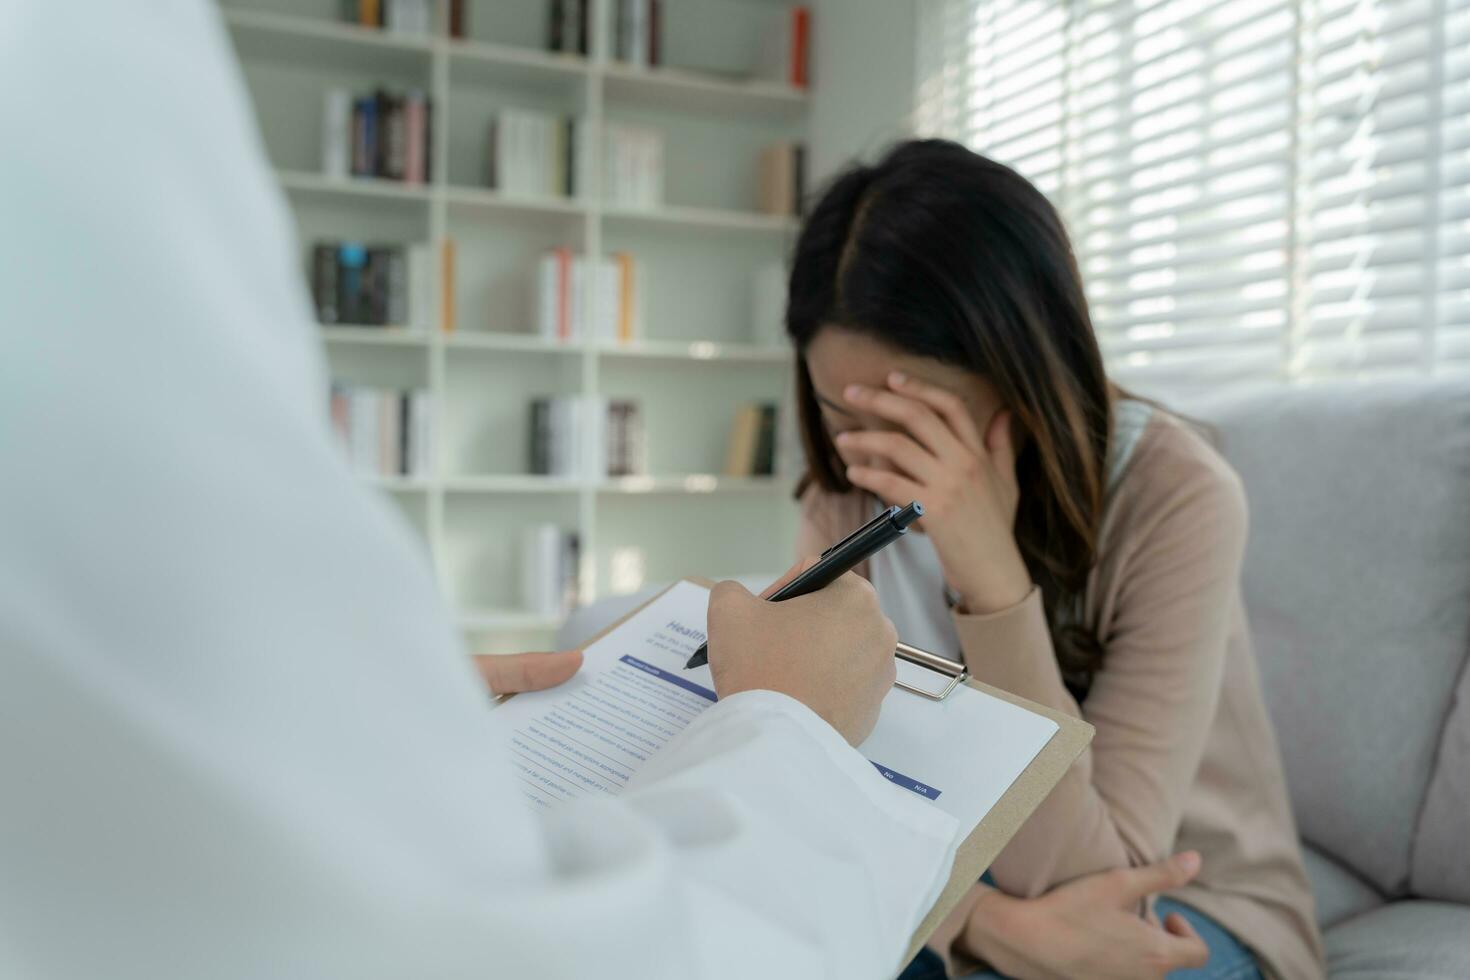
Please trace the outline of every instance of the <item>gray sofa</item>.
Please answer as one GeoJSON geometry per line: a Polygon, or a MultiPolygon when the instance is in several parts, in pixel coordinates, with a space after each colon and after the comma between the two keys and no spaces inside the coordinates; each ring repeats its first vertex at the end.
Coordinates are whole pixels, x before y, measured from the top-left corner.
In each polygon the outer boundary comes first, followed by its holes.
{"type": "MultiPolygon", "coordinates": [[[[1470,626],[1470,382],[1270,388],[1182,407],[1208,424],[1247,486],[1252,518],[1243,584],[1266,695],[1276,724],[1334,980],[1470,979],[1470,626]]],[[[634,605],[640,596],[605,601],[575,614],[563,629],[560,641],[573,646],[634,605]]]]}
{"type": "Polygon", "coordinates": [[[1250,501],[1251,525],[1244,574],[1245,600],[1269,706],[1276,725],[1333,978],[1470,978],[1470,618],[1470,381],[1266,389],[1186,409],[1214,425],[1221,448],[1241,475],[1250,501]]]}

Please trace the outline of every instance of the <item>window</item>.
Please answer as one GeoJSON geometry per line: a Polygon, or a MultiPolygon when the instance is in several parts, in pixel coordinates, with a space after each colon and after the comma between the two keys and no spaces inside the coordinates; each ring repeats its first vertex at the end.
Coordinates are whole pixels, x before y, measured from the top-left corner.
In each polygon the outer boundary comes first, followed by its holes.
{"type": "Polygon", "coordinates": [[[921,0],[915,126],[919,134],[952,137],[1021,172],[1048,195],[1068,222],[1109,369],[1122,382],[1159,395],[1248,379],[1470,372],[1470,0],[1112,0],[921,0]]]}

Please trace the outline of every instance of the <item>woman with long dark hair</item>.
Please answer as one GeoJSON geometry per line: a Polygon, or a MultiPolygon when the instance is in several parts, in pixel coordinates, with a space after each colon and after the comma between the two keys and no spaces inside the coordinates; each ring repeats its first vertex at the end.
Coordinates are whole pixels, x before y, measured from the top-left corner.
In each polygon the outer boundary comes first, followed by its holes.
{"type": "Polygon", "coordinates": [[[1070,243],[1058,215],[1042,194],[1014,172],[951,142],[917,141],[900,144],[875,166],[856,166],[831,183],[805,222],[794,256],[786,325],[799,353],[796,391],[808,469],[802,484],[801,553],[816,553],[885,504],[920,500],[926,508],[920,532],[877,556],[864,571],[904,640],[966,662],[975,678],[1090,721],[1098,732],[1090,748],[996,861],[988,877],[930,943],[929,959],[988,962],[999,968],[1023,958],[993,926],[997,902],[1031,897],[1087,873],[1145,864],[1186,846],[1204,855],[1199,878],[1156,903],[1189,919],[1211,946],[1211,965],[1196,976],[1314,978],[1323,976],[1322,954],[1273,732],[1260,692],[1238,585],[1247,524],[1243,491],[1233,471],[1194,428],[1111,384],[1105,372],[1070,243]]]}

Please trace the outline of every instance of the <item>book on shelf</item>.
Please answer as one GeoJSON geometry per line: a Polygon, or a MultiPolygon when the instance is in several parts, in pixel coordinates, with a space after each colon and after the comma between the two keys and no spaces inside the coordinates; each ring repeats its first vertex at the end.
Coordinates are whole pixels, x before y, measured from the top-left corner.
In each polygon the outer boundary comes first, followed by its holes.
{"type": "Polygon", "coordinates": [[[571,54],[586,57],[590,52],[590,8],[593,0],[549,0],[547,50],[554,53],[571,54]]]}
{"type": "Polygon", "coordinates": [[[638,276],[636,260],[628,252],[616,252],[590,265],[586,256],[573,253],[568,247],[547,250],[539,260],[535,277],[533,303],[539,336],[544,340],[562,343],[588,339],[604,343],[631,343],[640,335],[637,316],[638,276]]]}
{"type": "Polygon", "coordinates": [[[605,202],[614,206],[638,209],[659,207],[662,203],[664,194],[664,135],[659,130],[645,126],[609,121],[604,124],[604,137],[601,193],[605,202]]]}
{"type": "Polygon", "coordinates": [[[530,404],[529,471],[533,475],[573,479],[594,477],[600,474],[605,467],[596,451],[597,447],[586,437],[592,429],[585,423],[601,410],[598,400],[589,396],[554,396],[534,399],[530,404]]]}
{"type": "Polygon", "coordinates": [[[522,608],[528,613],[545,616],[562,616],[571,612],[578,602],[580,562],[580,540],[577,532],[564,530],[554,523],[541,523],[524,528],[522,534],[520,572],[520,599],[522,608]]]}
{"type": "Polygon", "coordinates": [[[421,90],[401,92],[379,89],[371,93],[355,95],[347,89],[333,87],[325,95],[322,132],[322,171],[331,178],[371,177],[421,185],[429,181],[431,172],[432,102],[421,90]]]}
{"type": "Polygon", "coordinates": [[[348,241],[319,241],[312,246],[309,274],[310,285],[318,322],[325,325],[424,327],[432,321],[432,251],[428,244],[400,245],[371,245],[348,241]]]}
{"type": "Polygon", "coordinates": [[[508,195],[574,197],[584,190],[586,158],[584,144],[589,127],[585,117],[565,117],[521,109],[503,109],[490,121],[487,132],[487,185],[508,195]]]}
{"type": "Polygon", "coordinates": [[[529,471],[533,475],[573,479],[590,479],[643,475],[647,469],[647,456],[641,407],[636,401],[583,395],[537,397],[530,403],[529,424],[529,471]]]}
{"type": "Polygon", "coordinates": [[[637,67],[656,67],[662,63],[662,0],[614,0],[613,6],[612,55],[615,60],[637,67]]]}
{"type": "Polygon", "coordinates": [[[456,272],[456,247],[453,238],[444,238],[440,244],[440,329],[446,333],[453,332],[456,326],[455,280],[456,272]]]}
{"type": "Polygon", "coordinates": [[[322,170],[325,176],[342,178],[349,176],[352,170],[353,121],[353,97],[349,90],[342,88],[332,88],[326,92],[322,131],[322,170]]]}
{"type": "Polygon", "coordinates": [[[434,0],[382,0],[384,27],[390,31],[421,36],[430,36],[434,31],[433,18],[434,0]]]}
{"type": "MultiPolygon", "coordinates": [[[[509,196],[576,198],[590,187],[589,155],[586,142],[593,130],[586,116],[569,117],[519,108],[503,108],[490,121],[486,129],[485,184],[509,196]]],[[[649,127],[609,122],[604,125],[603,196],[609,204],[631,207],[656,207],[662,202],[664,178],[664,140],[661,132],[649,127]]]]}
{"type": "Polygon", "coordinates": [[[762,213],[780,216],[799,216],[803,214],[803,205],[806,188],[806,150],[804,142],[783,141],[765,146],[759,157],[757,188],[757,209],[762,213]]]}
{"type": "Polygon", "coordinates": [[[811,13],[809,6],[797,5],[777,12],[767,33],[762,50],[760,73],[761,77],[797,88],[807,88],[810,81],[810,56],[811,13]]]}
{"type": "Polygon", "coordinates": [[[640,405],[635,401],[623,399],[613,399],[608,402],[606,428],[607,448],[607,476],[612,477],[640,476],[647,473],[647,460],[646,443],[640,405]]]}
{"type": "Polygon", "coordinates": [[[435,0],[342,0],[342,20],[362,26],[385,29],[397,33],[425,36],[431,35],[434,30],[433,16],[435,0]]]}
{"type": "Polygon", "coordinates": [[[426,390],[395,390],[335,383],[330,390],[330,411],[333,430],[353,470],[361,476],[426,478],[432,474],[432,400],[426,390]]]}
{"type": "Polygon", "coordinates": [[[770,476],[775,472],[777,425],[777,406],[773,402],[747,404],[738,410],[732,423],[723,475],[735,477],[770,476]]]}
{"type": "Polygon", "coordinates": [[[343,0],[343,16],[345,20],[364,26],[378,27],[382,25],[383,5],[382,0],[343,0]]]}
{"type": "Polygon", "coordinates": [[[466,0],[448,0],[448,30],[451,38],[462,39],[468,36],[468,14],[466,0]]]}

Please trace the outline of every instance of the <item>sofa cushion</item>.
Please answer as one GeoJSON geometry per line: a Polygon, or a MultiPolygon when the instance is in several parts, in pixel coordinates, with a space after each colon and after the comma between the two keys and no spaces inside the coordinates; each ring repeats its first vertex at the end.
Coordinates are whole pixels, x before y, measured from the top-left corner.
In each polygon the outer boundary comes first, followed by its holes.
{"type": "Polygon", "coordinates": [[[1302,853],[1305,870],[1315,899],[1317,923],[1324,929],[1343,920],[1382,905],[1384,900],[1372,887],[1331,858],[1308,845],[1303,845],[1302,853]]]}
{"type": "Polygon", "coordinates": [[[1411,890],[1416,896],[1470,903],[1470,844],[1466,838],[1470,823],[1470,667],[1463,671],[1456,690],[1455,703],[1445,726],[1436,767],[1430,785],[1414,846],[1411,890]]]}
{"type": "Polygon", "coordinates": [[[1344,384],[1259,390],[1202,406],[1182,405],[1216,426],[1221,449],[1243,477],[1252,515],[1242,582],[1266,698],[1279,734],[1291,795],[1303,836],[1389,895],[1403,894],[1409,881],[1411,847],[1470,630],[1470,381],[1344,384]]]}
{"type": "Polygon", "coordinates": [[[1398,901],[1347,920],[1328,930],[1325,935],[1330,980],[1463,980],[1470,975],[1470,908],[1455,904],[1426,901],[1398,901]]]}

